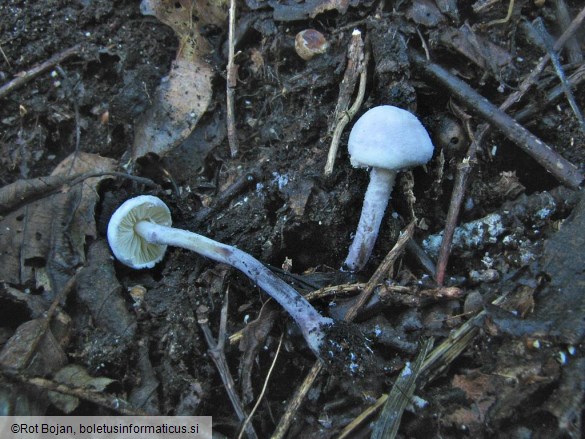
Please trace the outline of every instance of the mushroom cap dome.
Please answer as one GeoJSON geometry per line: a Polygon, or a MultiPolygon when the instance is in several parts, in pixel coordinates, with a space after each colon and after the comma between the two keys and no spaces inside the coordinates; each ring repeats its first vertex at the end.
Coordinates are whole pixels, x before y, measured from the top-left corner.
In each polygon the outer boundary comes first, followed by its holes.
{"type": "Polygon", "coordinates": [[[416,116],[405,110],[392,106],[385,105],[372,108],[362,115],[354,125],[349,136],[348,147],[351,158],[351,162],[354,167],[377,167],[386,169],[399,170],[414,167],[427,163],[432,157],[434,148],[428,133],[416,116]]]}
{"type": "Polygon", "coordinates": [[[108,241],[112,251],[118,260],[128,266],[135,269],[146,268],[151,268],[163,258],[166,251],[167,246],[148,242],[135,231],[135,225],[141,221],[147,221],[165,226],[171,226],[172,222],[171,214],[166,204],[156,197],[147,195],[142,195],[125,201],[114,213],[109,222],[107,232],[108,241]]]}

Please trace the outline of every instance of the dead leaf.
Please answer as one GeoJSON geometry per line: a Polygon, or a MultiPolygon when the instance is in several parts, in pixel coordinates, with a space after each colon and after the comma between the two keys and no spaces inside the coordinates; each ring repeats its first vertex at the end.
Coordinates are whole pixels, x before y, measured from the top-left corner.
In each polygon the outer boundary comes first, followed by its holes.
{"type": "Polygon", "coordinates": [[[486,38],[474,32],[468,24],[465,24],[458,29],[452,28],[447,28],[441,31],[440,36],[441,43],[451,49],[455,50],[463,55],[483,69],[488,69],[495,78],[501,77],[501,70],[512,62],[512,55],[503,48],[493,43],[486,38]]]}
{"type": "Polygon", "coordinates": [[[196,7],[198,3],[188,0],[173,1],[163,0],[142,0],[141,10],[144,15],[153,15],[173,29],[179,40],[179,49],[168,76],[163,79],[153,99],[153,104],[137,122],[132,156],[134,160],[149,153],[164,155],[178,145],[189,136],[208,107],[212,96],[212,88],[211,84],[213,73],[211,66],[203,59],[209,53],[209,44],[200,32],[201,25],[208,23],[216,24],[221,21],[222,3],[206,3],[207,8],[201,10],[196,7]],[[194,19],[192,14],[196,9],[199,20],[194,19]],[[205,10],[211,10],[209,17],[205,17],[205,10]]]}
{"type": "Polygon", "coordinates": [[[35,319],[26,322],[20,325],[13,336],[9,339],[0,352],[0,365],[8,369],[19,371],[23,371],[30,375],[37,376],[47,376],[53,373],[60,368],[67,364],[67,357],[51,330],[46,328],[44,319],[35,319]],[[31,350],[35,350],[31,355],[31,350]],[[41,337],[37,344],[39,336],[41,337]],[[29,357],[31,361],[27,361],[29,357]]]}
{"type": "Polygon", "coordinates": [[[457,426],[466,426],[474,437],[481,430],[489,410],[496,400],[495,392],[501,378],[476,372],[472,372],[468,375],[454,375],[452,382],[453,387],[463,390],[470,403],[456,409],[445,417],[445,422],[453,424],[457,426]]]}
{"type": "MultiPolygon", "coordinates": [[[[89,375],[85,369],[78,365],[71,364],[64,367],[57,372],[54,377],[54,381],[76,388],[86,389],[91,391],[102,392],[109,386],[116,381],[106,377],[93,377],[89,375]]],[[[79,398],[72,396],[50,391],[48,394],[51,403],[65,413],[68,414],[75,410],[79,404],[79,398]]]]}
{"type": "MultiPolygon", "coordinates": [[[[60,291],[72,275],[74,268],[84,262],[86,236],[96,238],[96,228],[94,214],[95,205],[98,201],[97,186],[104,177],[94,177],[73,186],[65,188],[60,192],[29,203],[6,215],[0,222],[0,280],[16,285],[26,285],[52,291],[60,291]]],[[[112,171],[117,164],[114,160],[87,153],[78,153],[68,157],[53,171],[52,176],[73,175],[90,171],[112,171]]]]}
{"type": "Polygon", "coordinates": [[[254,396],[251,375],[254,361],[260,350],[265,343],[267,337],[273,326],[276,319],[280,312],[275,303],[276,302],[270,301],[263,306],[257,319],[248,324],[244,329],[242,338],[239,345],[239,349],[243,354],[240,364],[240,374],[242,385],[242,394],[245,402],[249,402],[253,400],[254,396]]]}
{"type": "Polygon", "coordinates": [[[117,336],[132,339],[136,329],[136,320],[128,311],[122,293],[122,287],[117,280],[109,247],[103,239],[92,243],[88,251],[88,265],[81,270],[78,276],[77,287],[77,296],[88,308],[97,327],[105,330],[117,336]]]}
{"type": "Polygon", "coordinates": [[[435,27],[446,19],[435,4],[429,0],[413,0],[412,5],[407,9],[406,16],[413,21],[418,24],[429,27],[435,27]]]}
{"type": "Polygon", "coordinates": [[[45,196],[49,193],[63,186],[64,182],[64,178],[60,176],[45,176],[31,179],[19,180],[0,188],[0,214],[4,214],[31,200],[45,196]]]}
{"type": "MultiPolygon", "coordinates": [[[[100,182],[110,177],[106,176],[86,178],[81,184],[81,198],[72,221],[70,232],[70,240],[75,249],[77,254],[84,260],[86,237],[97,238],[96,224],[95,219],[95,207],[99,199],[97,188],[100,182]]],[[[115,171],[117,164],[116,160],[94,154],[82,153],[72,154],[60,163],[51,174],[53,176],[61,176],[80,174],[91,172],[97,173],[115,171]]]]}
{"type": "Polygon", "coordinates": [[[301,180],[299,183],[295,180],[283,188],[282,192],[288,196],[288,200],[292,213],[298,218],[303,218],[304,212],[313,190],[314,186],[314,182],[311,180],[301,180]]]}

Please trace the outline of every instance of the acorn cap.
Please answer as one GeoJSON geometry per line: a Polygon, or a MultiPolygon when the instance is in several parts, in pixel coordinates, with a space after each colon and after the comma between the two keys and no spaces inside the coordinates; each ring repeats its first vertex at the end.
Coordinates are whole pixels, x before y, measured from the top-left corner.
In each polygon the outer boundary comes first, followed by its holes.
{"type": "Polygon", "coordinates": [[[107,235],[109,244],[113,253],[119,261],[132,268],[138,269],[145,268],[151,268],[163,258],[168,246],[149,243],[135,231],[135,225],[141,221],[147,221],[165,226],[171,226],[172,222],[170,210],[161,200],[153,196],[143,195],[127,200],[113,214],[108,225],[107,235]]]}
{"type": "Polygon", "coordinates": [[[399,170],[414,167],[427,163],[432,157],[434,148],[428,133],[416,116],[405,110],[392,106],[378,106],[369,110],[360,117],[354,125],[351,131],[348,142],[348,148],[351,158],[351,162],[354,167],[375,167],[399,171],[399,170]]]}

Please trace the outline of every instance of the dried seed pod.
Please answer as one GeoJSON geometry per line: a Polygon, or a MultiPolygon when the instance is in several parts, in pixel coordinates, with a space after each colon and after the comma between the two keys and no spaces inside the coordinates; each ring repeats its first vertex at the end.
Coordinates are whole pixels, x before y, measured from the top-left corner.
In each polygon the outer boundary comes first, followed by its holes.
{"type": "Polygon", "coordinates": [[[324,35],[320,32],[314,29],[307,29],[298,33],[295,38],[295,49],[297,53],[303,60],[307,61],[311,59],[316,55],[325,53],[329,47],[329,44],[324,35]]]}
{"type": "Polygon", "coordinates": [[[467,146],[467,137],[461,125],[453,118],[447,115],[441,115],[438,121],[435,131],[435,136],[438,144],[449,158],[465,151],[467,146]]]}

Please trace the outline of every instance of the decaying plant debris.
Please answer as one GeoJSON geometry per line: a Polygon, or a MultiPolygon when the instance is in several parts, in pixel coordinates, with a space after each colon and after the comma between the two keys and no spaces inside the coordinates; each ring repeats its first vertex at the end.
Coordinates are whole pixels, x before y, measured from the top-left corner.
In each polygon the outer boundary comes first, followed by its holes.
{"type": "MultiPolygon", "coordinates": [[[[585,9],[579,0],[503,1],[410,0],[382,2],[341,0],[206,2],[196,0],[127,2],[55,0],[26,5],[11,0],[0,5],[0,316],[0,411],[13,414],[113,414],[213,415],[214,430],[228,437],[384,437],[581,437],[585,378],[584,197],[581,188],[585,172],[584,91],[585,9]],[[240,273],[176,248],[153,270],[133,271],[113,261],[104,235],[111,214],[124,200],[139,194],[157,195],[170,206],[176,227],[200,233],[252,254],[308,298],[324,315],[352,322],[369,341],[355,349],[367,372],[350,376],[315,360],[289,317],[240,273]],[[415,113],[430,132],[436,151],[428,166],[400,174],[371,260],[360,274],[340,271],[359,215],[368,175],[348,164],[347,139],[353,120],[375,105],[394,105],[415,113]],[[327,39],[311,59],[301,59],[295,50],[295,35],[312,28],[327,39]]],[[[351,353],[355,342],[347,339],[329,348],[351,353]]]]}

